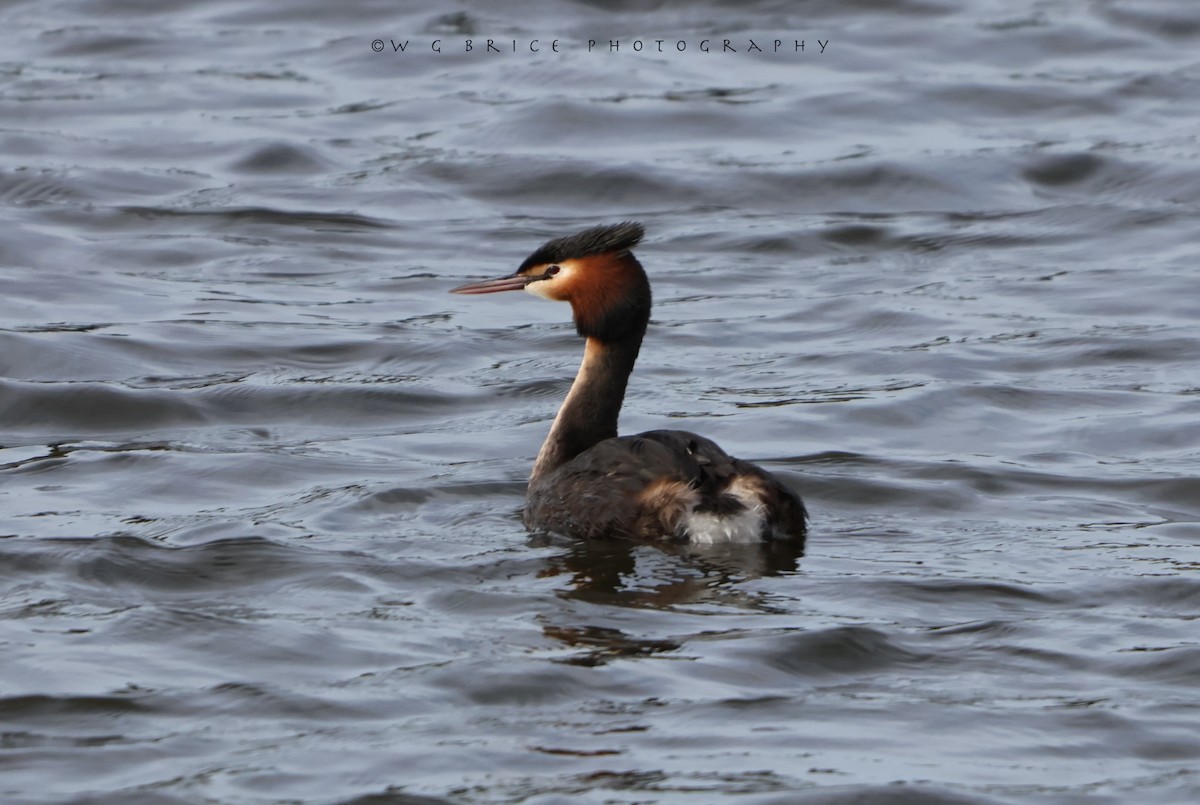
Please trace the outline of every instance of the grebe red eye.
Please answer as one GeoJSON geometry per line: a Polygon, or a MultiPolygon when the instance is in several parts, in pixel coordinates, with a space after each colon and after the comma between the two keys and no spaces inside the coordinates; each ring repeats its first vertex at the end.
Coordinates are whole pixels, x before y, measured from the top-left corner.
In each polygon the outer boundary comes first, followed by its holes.
{"type": "Polygon", "coordinates": [[[550,265],[546,270],[544,276],[547,277],[552,277],[558,274],[561,270],[560,266],[554,265],[550,265]]]}

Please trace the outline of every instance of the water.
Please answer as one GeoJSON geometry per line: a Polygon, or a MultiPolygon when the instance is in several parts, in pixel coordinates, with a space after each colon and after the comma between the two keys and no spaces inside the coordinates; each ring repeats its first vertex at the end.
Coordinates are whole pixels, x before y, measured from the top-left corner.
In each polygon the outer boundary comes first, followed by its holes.
{"type": "Polygon", "coordinates": [[[683,3],[461,4],[438,11],[391,3],[159,3],[5,3],[0,67],[0,657],[0,800],[6,803],[1019,803],[1185,803],[1200,800],[1200,351],[1196,221],[1200,206],[1200,10],[1188,1],[683,3]],[[453,297],[450,286],[510,271],[545,238],[624,218],[642,220],[657,306],[621,428],[691,428],[778,473],[803,493],[814,515],[806,553],[585,544],[525,534],[518,520],[525,476],[581,354],[564,309],[529,297],[453,297]],[[479,50],[489,36],[519,52],[479,50]]]}

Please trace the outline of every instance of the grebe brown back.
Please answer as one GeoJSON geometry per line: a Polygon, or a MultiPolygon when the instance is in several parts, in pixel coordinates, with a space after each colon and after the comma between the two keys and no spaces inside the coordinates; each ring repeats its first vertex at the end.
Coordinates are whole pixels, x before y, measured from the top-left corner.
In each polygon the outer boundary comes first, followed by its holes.
{"type": "Polygon", "coordinates": [[[586,338],[583,361],[534,464],[527,491],[524,522],[531,531],[548,531],[575,537],[626,537],[711,543],[774,540],[804,541],[807,515],[801,499],[773,475],[751,463],[733,458],[710,440],[687,431],[659,430],[618,438],[617,424],[627,385],[649,321],[651,294],[648,277],[630,250],[645,234],[639,222],[593,228],[548,242],[528,257],[514,275],[455,287],[453,293],[480,294],[523,289],[543,298],[570,302],[578,334],[586,338]]]}

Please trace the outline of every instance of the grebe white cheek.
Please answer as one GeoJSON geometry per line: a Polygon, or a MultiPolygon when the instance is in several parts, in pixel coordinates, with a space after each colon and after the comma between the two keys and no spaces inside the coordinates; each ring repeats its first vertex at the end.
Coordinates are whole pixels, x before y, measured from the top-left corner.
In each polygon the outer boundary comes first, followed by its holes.
{"type": "Polygon", "coordinates": [[[525,285],[524,290],[536,296],[553,301],[566,301],[577,268],[569,261],[565,261],[561,264],[554,264],[546,266],[538,272],[531,272],[532,280],[525,285]]]}
{"type": "Polygon", "coordinates": [[[550,531],[578,537],[623,537],[658,540],[686,540],[698,543],[739,543],[773,539],[804,543],[807,515],[800,497],[773,475],[750,463],[731,457],[709,440],[690,432],[661,430],[624,437],[617,436],[617,422],[629,379],[649,321],[651,294],[648,278],[631,250],[644,236],[641,224],[627,222],[590,229],[548,242],[530,255],[512,276],[466,284],[451,290],[456,293],[479,294],[522,289],[543,298],[570,302],[577,331],[586,338],[583,361],[534,464],[526,496],[524,522],[531,531],[550,531]]]}

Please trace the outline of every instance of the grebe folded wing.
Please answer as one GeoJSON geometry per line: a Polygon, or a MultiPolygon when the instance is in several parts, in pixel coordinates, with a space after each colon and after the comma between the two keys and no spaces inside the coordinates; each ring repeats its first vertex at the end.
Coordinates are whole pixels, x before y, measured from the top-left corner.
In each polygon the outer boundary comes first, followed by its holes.
{"type": "Polygon", "coordinates": [[[700,542],[753,542],[770,539],[804,540],[806,513],[800,498],[773,476],[753,464],[731,457],[709,439],[686,431],[658,430],[631,436],[606,439],[530,484],[524,520],[528,528],[589,537],[631,536],[638,539],[700,542]]]}

